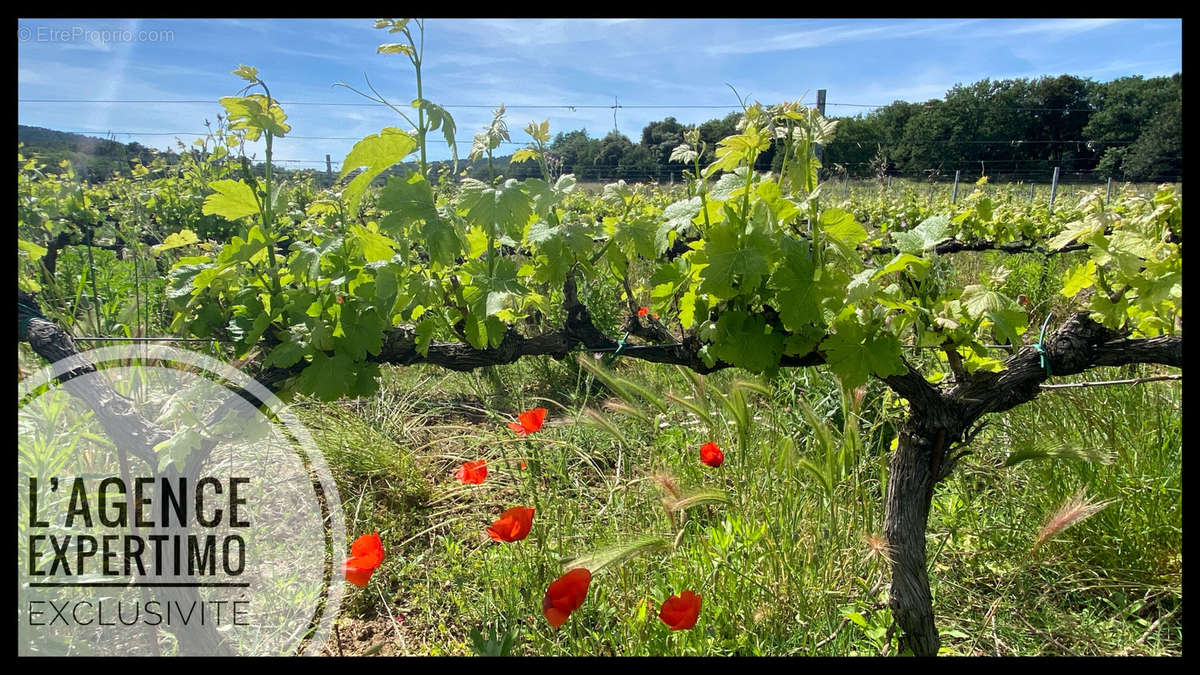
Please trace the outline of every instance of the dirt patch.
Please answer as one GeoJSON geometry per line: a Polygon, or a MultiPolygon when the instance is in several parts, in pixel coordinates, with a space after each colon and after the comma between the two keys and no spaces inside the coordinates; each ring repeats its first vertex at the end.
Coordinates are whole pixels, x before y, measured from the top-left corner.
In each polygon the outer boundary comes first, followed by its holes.
{"type": "MultiPolygon", "coordinates": [[[[337,620],[337,625],[321,653],[322,656],[363,656],[367,655],[390,656],[397,656],[406,654],[391,620],[386,616],[379,616],[369,619],[359,619],[343,616],[337,620]]],[[[400,625],[401,635],[405,632],[402,619],[396,618],[400,625]]]]}

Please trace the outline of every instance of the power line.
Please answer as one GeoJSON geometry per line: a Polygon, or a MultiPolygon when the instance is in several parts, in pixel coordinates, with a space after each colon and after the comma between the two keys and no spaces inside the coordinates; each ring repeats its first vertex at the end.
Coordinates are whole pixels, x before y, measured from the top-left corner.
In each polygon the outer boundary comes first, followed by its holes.
{"type": "MultiPolygon", "coordinates": [[[[1104,140],[1069,139],[972,139],[968,140],[942,140],[938,145],[971,144],[1006,144],[1010,145],[1037,144],[1086,144],[1125,145],[1136,142],[1132,140],[1108,141],[1104,140]]],[[[206,136],[212,133],[208,131],[176,132],[136,132],[101,130],[64,130],[60,133],[141,136],[206,136]]],[[[361,141],[363,136],[339,137],[297,136],[288,135],[282,138],[301,140],[346,140],[361,141]]],[[[500,141],[504,145],[527,145],[527,143],[515,141],[500,141]]],[[[447,143],[444,138],[426,138],[427,142],[447,143]]],[[[886,141],[890,139],[877,137],[858,140],[863,141],[886,141]]]]}
{"type": "MultiPolygon", "coordinates": [[[[556,104],[505,104],[505,109],[625,109],[721,109],[736,110],[741,109],[741,105],[665,104],[556,104]]],[[[18,99],[18,103],[108,104],[199,104],[218,105],[216,100],[160,100],[146,99],[132,100],[110,99],[18,99]]],[[[292,101],[290,102],[276,102],[282,106],[311,106],[384,108],[380,103],[361,103],[292,101]]],[[[495,109],[499,104],[443,104],[441,108],[484,109],[495,109]]]]}
{"type": "MultiPolygon", "coordinates": [[[[742,107],[737,104],[720,105],[702,104],[580,104],[546,103],[542,104],[505,104],[505,109],[615,109],[714,109],[737,110],[742,107]]],[[[18,99],[18,103],[109,104],[153,104],[216,105],[219,101],[208,99],[18,99]]],[[[382,108],[379,103],[300,101],[281,101],[278,105],[289,106],[345,107],[382,108]]],[[[988,108],[996,110],[1031,112],[1098,112],[1098,108],[1015,107],[1014,107],[988,108]]],[[[897,102],[908,103],[898,100],[888,104],[872,104],[827,102],[825,106],[869,108],[880,108],[890,106],[897,102]]],[[[444,108],[471,109],[495,109],[498,104],[479,104],[458,103],[440,105],[444,108]]],[[[801,102],[806,105],[813,105],[813,102],[801,102]]]]}
{"type": "MultiPolygon", "coordinates": [[[[103,136],[114,135],[137,136],[207,136],[212,134],[208,131],[152,132],[134,132],[101,130],[54,130],[63,133],[68,133],[82,135],[96,135],[103,136]]],[[[297,136],[287,135],[283,139],[306,140],[324,140],[357,141],[363,140],[364,136],[337,137],[297,136]]],[[[427,138],[425,142],[432,142],[445,144],[449,143],[443,138],[427,138]]],[[[513,141],[501,141],[500,144],[524,146],[528,143],[513,141]]]]}

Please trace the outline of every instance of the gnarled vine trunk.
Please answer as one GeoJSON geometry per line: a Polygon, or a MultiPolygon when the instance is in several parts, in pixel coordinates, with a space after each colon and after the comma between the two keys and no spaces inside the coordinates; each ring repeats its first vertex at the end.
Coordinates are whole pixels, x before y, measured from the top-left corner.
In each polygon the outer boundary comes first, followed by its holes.
{"type": "Polygon", "coordinates": [[[895,620],[901,631],[900,648],[919,656],[936,656],[941,644],[934,618],[927,567],[925,535],[934,487],[949,474],[976,432],[975,423],[986,414],[1004,411],[1036,398],[1040,385],[1051,375],[1073,375],[1095,367],[1147,362],[1182,367],[1182,336],[1163,336],[1147,339],[1130,339],[1091,320],[1085,311],[1072,316],[1044,342],[1045,358],[1031,345],[1008,359],[1002,372],[979,372],[962,378],[946,393],[933,386],[911,367],[906,374],[886,378],[887,385],[909,401],[909,416],[900,429],[896,453],[891,457],[884,529],[893,560],[889,602],[895,620]]]}
{"type": "Polygon", "coordinates": [[[901,428],[897,450],[890,460],[889,481],[886,505],[885,536],[891,549],[893,576],[888,600],[901,631],[900,650],[909,649],[914,655],[936,655],[940,642],[934,620],[929,582],[926,565],[926,528],[936,476],[934,472],[935,458],[943,455],[948,438],[954,438],[946,427],[938,428],[920,415],[913,415],[901,428]]]}
{"type": "MultiPolygon", "coordinates": [[[[98,421],[113,444],[146,464],[155,481],[161,476],[173,483],[180,474],[169,467],[165,472],[156,471],[157,458],[153,449],[156,444],[171,438],[171,433],[158,427],[139,412],[130,401],[114,390],[102,378],[78,379],[83,375],[96,371],[95,366],[81,357],[79,366],[63,374],[58,378],[65,390],[85,403],[95,414],[98,421]]],[[[29,294],[19,291],[18,338],[28,341],[36,353],[52,364],[79,354],[72,339],[60,326],[41,317],[37,304],[29,294]]],[[[180,656],[233,656],[233,651],[228,641],[211,623],[199,622],[179,631],[163,625],[176,636],[180,656]]],[[[173,602],[179,607],[194,607],[204,600],[196,587],[155,587],[154,598],[164,608],[173,602]]],[[[184,472],[192,482],[196,479],[195,472],[213,446],[209,443],[199,448],[196,458],[184,472]]],[[[171,569],[175,563],[170,547],[164,547],[163,569],[171,569]]],[[[175,535],[186,536],[187,528],[173,527],[168,530],[175,535]]]]}

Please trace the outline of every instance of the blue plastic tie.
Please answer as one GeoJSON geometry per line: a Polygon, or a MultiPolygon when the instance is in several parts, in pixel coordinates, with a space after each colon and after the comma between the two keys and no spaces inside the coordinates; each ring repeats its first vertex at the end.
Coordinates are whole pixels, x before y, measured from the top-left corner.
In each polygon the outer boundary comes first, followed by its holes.
{"type": "Polygon", "coordinates": [[[47,318],[39,312],[33,307],[19,300],[18,301],[18,336],[20,340],[27,332],[32,319],[37,318],[45,320],[47,318]]]}
{"type": "Polygon", "coordinates": [[[610,365],[626,346],[626,340],[630,334],[628,331],[623,337],[618,340],[616,349],[605,361],[606,366],[610,365]]]}
{"type": "Polygon", "coordinates": [[[1047,377],[1051,376],[1050,364],[1043,344],[1047,327],[1050,320],[1054,314],[1049,314],[1046,318],[1041,329],[1039,340],[1033,346],[1041,358],[1041,365],[1046,372],[1047,377]]]}

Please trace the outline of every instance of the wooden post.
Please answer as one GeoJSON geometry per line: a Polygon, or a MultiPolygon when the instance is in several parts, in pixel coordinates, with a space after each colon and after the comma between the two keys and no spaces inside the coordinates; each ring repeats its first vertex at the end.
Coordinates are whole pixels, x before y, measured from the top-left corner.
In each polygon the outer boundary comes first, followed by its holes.
{"type": "Polygon", "coordinates": [[[1030,195],[1029,200],[1031,204],[1034,200],[1035,194],[1035,186],[1032,182],[1030,185],[1030,195]]]}
{"type": "Polygon", "coordinates": [[[1111,197],[1112,187],[1113,181],[1110,175],[1107,182],[1107,191],[1105,203],[1106,209],[1111,201],[1111,197]]]}
{"type": "Polygon", "coordinates": [[[327,176],[330,182],[331,186],[333,182],[331,158],[330,154],[326,154],[327,176]]]}
{"type": "Polygon", "coordinates": [[[1052,213],[1058,183],[1060,168],[1056,166],[1053,173],[1052,180],[1051,191],[1049,201],[1049,211],[1052,213]]]}
{"type": "Polygon", "coordinates": [[[843,188],[844,198],[848,199],[849,194],[848,177],[848,171],[843,178],[843,188]]]}
{"type": "Polygon", "coordinates": [[[958,188],[960,176],[960,170],[956,170],[953,189],[952,200],[952,204],[956,204],[957,200],[958,188]]]}

